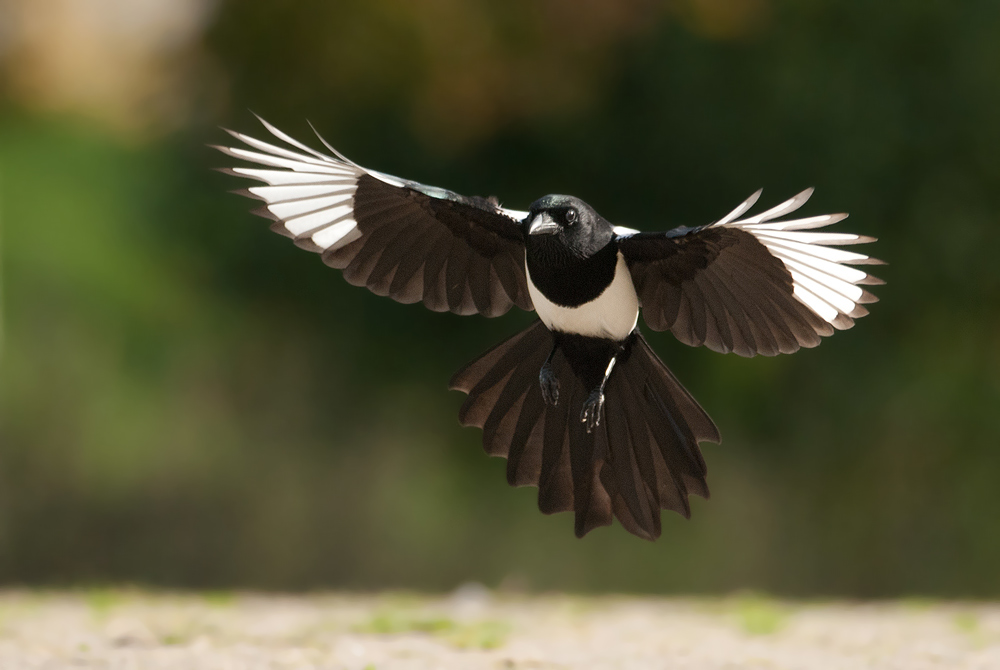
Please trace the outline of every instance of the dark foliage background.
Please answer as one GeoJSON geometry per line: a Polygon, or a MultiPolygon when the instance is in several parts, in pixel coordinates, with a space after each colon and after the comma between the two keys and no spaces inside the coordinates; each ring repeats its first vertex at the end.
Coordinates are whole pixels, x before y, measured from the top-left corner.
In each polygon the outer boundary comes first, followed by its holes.
{"type": "MultiPolygon", "coordinates": [[[[37,585],[121,582],[200,588],[450,588],[469,579],[512,588],[712,593],[747,587],[794,595],[1000,596],[1000,160],[1000,3],[984,0],[833,0],[427,1],[227,1],[210,11],[191,0],[188,32],[160,42],[134,39],[135,27],[117,33],[129,47],[96,61],[65,37],[86,24],[65,17],[40,31],[0,31],[3,101],[0,105],[0,583],[37,585]],[[648,229],[709,222],[763,185],[765,206],[817,185],[806,213],[852,212],[842,229],[879,236],[871,251],[889,262],[871,316],[817,348],[786,357],[747,360],[682,347],[668,334],[650,335],[656,349],[717,421],[725,443],[705,447],[714,499],[695,500],[693,521],[665,515],[662,540],[645,544],[614,526],[576,541],[569,517],[538,514],[532,489],[508,490],[502,462],[483,455],[478,431],[457,427],[460,394],[445,390],[452,371],[530,320],[522,313],[491,320],[436,314],[369,295],[265,228],[229,190],[240,185],[207,169],[227,162],[203,146],[224,139],[216,124],[256,132],[249,108],[305,140],[308,118],[340,149],[366,166],[472,194],[495,194],[517,209],[549,191],[579,194],[617,223],[648,229]]],[[[0,15],[23,18],[32,12],[29,1],[0,3],[0,15]]]]}

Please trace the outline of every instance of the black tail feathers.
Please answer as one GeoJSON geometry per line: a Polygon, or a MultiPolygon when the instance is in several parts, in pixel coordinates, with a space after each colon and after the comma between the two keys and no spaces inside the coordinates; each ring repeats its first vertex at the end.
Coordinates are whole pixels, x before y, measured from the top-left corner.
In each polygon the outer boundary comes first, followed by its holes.
{"type": "Polygon", "coordinates": [[[707,498],[706,467],[698,446],[698,441],[720,442],[718,428],[636,331],[627,340],[605,388],[604,415],[599,426],[590,434],[581,420],[581,410],[590,390],[559,349],[550,364],[560,384],[558,405],[545,404],[539,384],[539,372],[554,344],[554,336],[540,321],[497,346],[455,374],[449,387],[469,394],[458,415],[462,425],[483,428],[483,446],[488,454],[508,458],[507,479],[512,486],[538,486],[538,505],[543,514],[575,510],[575,532],[580,538],[595,527],[609,525],[616,516],[629,532],[652,541],[660,535],[660,509],[669,509],[690,517],[688,497],[691,493],[707,498]]]}

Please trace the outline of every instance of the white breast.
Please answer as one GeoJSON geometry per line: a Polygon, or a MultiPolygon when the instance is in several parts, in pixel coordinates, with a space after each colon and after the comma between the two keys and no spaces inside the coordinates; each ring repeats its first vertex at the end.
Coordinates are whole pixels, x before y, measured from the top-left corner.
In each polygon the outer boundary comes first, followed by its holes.
{"type": "Polygon", "coordinates": [[[549,301],[535,286],[527,269],[529,295],[540,318],[550,330],[623,341],[636,326],[639,310],[638,298],[623,256],[619,253],[613,281],[596,299],[578,307],[564,307],[549,301]]]}

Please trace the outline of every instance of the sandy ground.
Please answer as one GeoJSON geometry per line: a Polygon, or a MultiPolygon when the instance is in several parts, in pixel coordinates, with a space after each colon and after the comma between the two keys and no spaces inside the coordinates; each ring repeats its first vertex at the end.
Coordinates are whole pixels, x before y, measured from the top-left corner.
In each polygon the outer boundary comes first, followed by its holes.
{"type": "Polygon", "coordinates": [[[717,599],[660,599],[648,598],[497,595],[472,585],[440,598],[401,594],[281,596],[242,594],[172,594],[100,590],[69,593],[0,592],[0,668],[5,670],[74,668],[212,670],[335,668],[355,670],[415,669],[681,668],[854,669],[1000,669],[1000,604],[908,601],[877,603],[809,603],[780,601],[748,595],[717,599]]]}

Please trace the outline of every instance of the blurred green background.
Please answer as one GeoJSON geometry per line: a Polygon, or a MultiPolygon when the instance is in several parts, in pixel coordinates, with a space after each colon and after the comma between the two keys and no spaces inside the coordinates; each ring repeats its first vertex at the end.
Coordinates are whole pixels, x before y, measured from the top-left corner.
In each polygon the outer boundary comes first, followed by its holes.
{"type": "Polygon", "coordinates": [[[673,0],[474,0],[232,1],[184,0],[0,0],[0,583],[10,585],[138,584],[199,588],[450,588],[469,580],[513,589],[708,593],[751,587],[786,595],[998,597],[1000,587],[1000,4],[992,0],[673,0]],[[569,515],[543,516],[535,508],[535,489],[508,489],[502,462],[483,455],[479,431],[457,426],[462,395],[445,389],[452,371],[531,320],[523,313],[486,321],[403,306],[357,289],[247,213],[250,202],[225,193],[243,184],[209,170],[229,162],[204,146],[225,139],[217,124],[260,134],[249,108],[301,139],[310,139],[307,117],[342,151],[366,166],[470,194],[495,195],[516,209],[549,192],[577,193],[615,223],[653,230],[716,220],[761,185],[770,206],[808,186],[819,187],[805,213],[852,212],[842,229],[880,237],[869,252],[887,260],[877,306],[853,329],[793,356],[746,360],[682,346],[667,333],[649,336],[656,349],[715,419],[725,442],[705,447],[714,498],[694,500],[692,521],[665,513],[663,538],[650,545],[615,527],[575,540],[569,515]]]}

